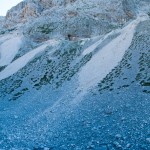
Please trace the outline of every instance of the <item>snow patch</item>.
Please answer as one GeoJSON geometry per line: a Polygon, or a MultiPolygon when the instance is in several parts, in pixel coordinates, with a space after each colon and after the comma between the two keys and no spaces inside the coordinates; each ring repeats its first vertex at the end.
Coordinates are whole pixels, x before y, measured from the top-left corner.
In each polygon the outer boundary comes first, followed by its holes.
{"type": "Polygon", "coordinates": [[[13,37],[12,36],[11,34],[8,34],[4,36],[0,36],[0,44],[9,39],[13,37]]]}
{"type": "MultiPolygon", "coordinates": [[[[18,36],[18,37],[13,38],[6,41],[2,44],[0,46],[0,66],[5,66],[9,64],[14,58],[18,52],[21,46],[22,42],[22,36],[18,36]]],[[[10,36],[6,37],[8,36],[5,37],[7,38],[10,36]]]]}
{"type": "Polygon", "coordinates": [[[24,67],[28,63],[38,54],[42,52],[46,49],[47,46],[54,46],[59,43],[57,42],[59,41],[52,40],[50,40],[46,42],[41,46],[35,49],[30,52],[29,52],[16,60],[9,65],[1,72],[0,73],[0,80],[2,80],[14,74],[24,67]]]}
{"type": "MultiPolygon", "coordinates": [[[[112,69],[118,65],[118,64],[122,59],[124,55],[126,50],[130,47],[137,25],[142,21],[146,20],[147,18],[148,17],[144,15],[140,15],[137,19],[133,21],[120,31],[121,34],[116,38],[114,39],[104,47],[97,52],[92,58],[82,69],[79,73],[79,82],[80,86],[78,87],[84,91],[86,91],[92,87],[96,86],[98,82],[100,82],[105,76],[110,73],[112,69]]],[[[95,48],[101,43],[101,40],[100,40],[85,51],[84,54],[88,53],[94,49],[95,48]]],[[[107,39],[107,34],[106,37],[107,39]]]]}
{"type": "Polygon", "coordinates": [[[99,40],[92,45],[85,49],[82,54],[85,56],[86,55],[93,51],[106,39],[111,35],[117,33],[119,33],[120,30],[115,30],[117,31],[113,31],[109,33],[104,36],[99,40]]]}

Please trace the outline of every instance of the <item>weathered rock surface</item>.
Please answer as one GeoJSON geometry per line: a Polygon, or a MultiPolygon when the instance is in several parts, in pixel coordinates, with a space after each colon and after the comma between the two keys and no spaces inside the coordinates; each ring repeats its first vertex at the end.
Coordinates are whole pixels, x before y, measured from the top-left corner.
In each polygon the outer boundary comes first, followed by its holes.
{"type": "Polygon", "coordinates": [[[65,38],[69,33],[73,36],[82,37],[89,37],[97,35],[103,34],[110,31],[115,28],[124,24],[129,20],[134,18],[136,15],[136,7],[138,2],[123,0],[117,1],[119,0],[106,0],[108,1],[100,0],[94,0],[96,1],[88,0],[63,0],[59,1],[55,0],[28,0],[20,3],[16,6],[9,10],[6,16],[6,20],[5,27],[10,28],[15,25],[19,23],[24,24],[29,28],[31,37],[35,37],[39,33],[38,29],[45,28],[47,27],[43,27],[46,23],[51,29],[47,29],[46,33],[42,35],[46,38],[55,35],[63,35],[65,38]],[[36,31],[32,31],[34,27],[36,31]]]}
{"type": "Polygon", "coordinates": [[[99,150],[150,150],[150,100],[150,59],[150,0],[44,0],[26,0],[9,10],[5,18],[0,18],[0,149],[13,150],[37,150],[41,149],[66,150],[84,150],[88,149],[99,150]]]}

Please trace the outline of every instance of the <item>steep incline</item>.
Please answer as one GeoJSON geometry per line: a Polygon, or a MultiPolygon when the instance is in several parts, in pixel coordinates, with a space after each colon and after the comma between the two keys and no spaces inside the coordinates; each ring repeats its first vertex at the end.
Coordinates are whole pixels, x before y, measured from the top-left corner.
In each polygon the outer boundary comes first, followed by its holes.
{"type": "Polygon", "coordinates": [[[150,16],[149,18],[150,2],[147,0],[94,0],[66,0],[50,0],[28,0],[19,4],[10,10],[3,22],[4,26],[0,28],[0,149],[35,150],[47,149],[60,150],[84,150],[88,149],[99,150],[150,150],[150,95],[150,16]]]}

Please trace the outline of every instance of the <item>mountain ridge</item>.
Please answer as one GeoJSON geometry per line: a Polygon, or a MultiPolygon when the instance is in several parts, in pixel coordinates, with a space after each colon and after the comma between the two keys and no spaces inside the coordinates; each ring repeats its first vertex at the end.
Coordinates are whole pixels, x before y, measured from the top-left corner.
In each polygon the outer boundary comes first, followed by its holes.
{"type": "Polygon", "coordinates": [[[12,8],[7,14],[0,28],[0,149],[30,149],[79,150],[89,149],[100,150],[118,150],[137,149],[150,150],[150,120],[149,116],[150,110],[150,103],[149,99],[150,89],[150,45],[150,4],[149,0],[134,0],[130,1],[124,0],[97,0],[93,2],[92,0],[61,1],[53,0],[27,0],[12,8]],[[24,12],[23,18],[21,17],[24,12]]]}

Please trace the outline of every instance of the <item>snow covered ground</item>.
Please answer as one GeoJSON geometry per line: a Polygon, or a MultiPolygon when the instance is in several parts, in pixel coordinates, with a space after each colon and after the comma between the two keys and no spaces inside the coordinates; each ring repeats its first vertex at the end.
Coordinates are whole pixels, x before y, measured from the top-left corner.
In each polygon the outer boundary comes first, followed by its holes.
{"type": "Polygon", "coordinates": [[[7,34],[3,36],[1,34],[0,38],[0,44],[9,39],[13,37],[12,34],[7,34]]]}
{"type": "MultiPolygon", "coordinates": [[[[144,14],[143,15],[139,15],[136,20],[133,21],[126,26],[120,31],[120,35],[105,46],[97,52],[87,64],[83,67],[79,73],[79,81],[80,85],[79,88],[85,90],[85,91],[94,86],[100,81],[116,66],[117,66],[122,59],[124,55],[126,50],[130,47],[137,25],[142,21],[144,21],[148,19],[148,16],[144,14]]],[[[103,40],[100,40],[88,48],[82,53],[85,54],[86,54],[94,50],[102,41],[103,40]]],[[[113,33],[113,32],[104,37],[105,40],[109,35],[113,33]]]]}
{"type": "Polygon", "coordinates": [[[0,66],[5,66],[11,63],[14,58],[18,52],[21,47],[22,41],[23,41],[23,37],[21,36],[17,36],[9,38],[11,39],[5,40],[10,37],[8,36],[4,37],[6,38],[0,38],[2,39],[0,40],[5,42],[1,44],[0,47],[0,66]]]}
{"type": "Polygon", "coordinates": [[[85,55],[86,55],[93,51],[106,39],[111,35],[116,34],[120,32],[119,28],[118,30],[113,31],[109,33],[104,36],[99,40],[93,44],[89,46],[89,47],[84,50],[82,54],[85,55]]]}
{"type": "MultiPolygon", "coordinates": [[[[0,73],[0,80],[4,79],[14,74],[19,70],[23,68],[28,63],[32,60],[33,60],[33,59],[37,54],[41,53],[45,50],[47,46],[54,46],[58,44],[58,41],[54,40],[50,40],[48,41],[39,47],[35,49],[34,49],[30,52],[29,52],[16,60],[10,64],[1,72],[0,73]]],[[[6,57],[7,57],[7,53],[3,53],[6,54],[6,57]]],[[[7,62],[3,60],[1,60],[4,62],[7,62]]],[[[16,54],[14,51],[13,54],[16,54]]],[[[9,59],[8,59],[9,61],[11,60],[9,59]]],[[[6,58],[4,59],[7,60],[6,58]]]]}

